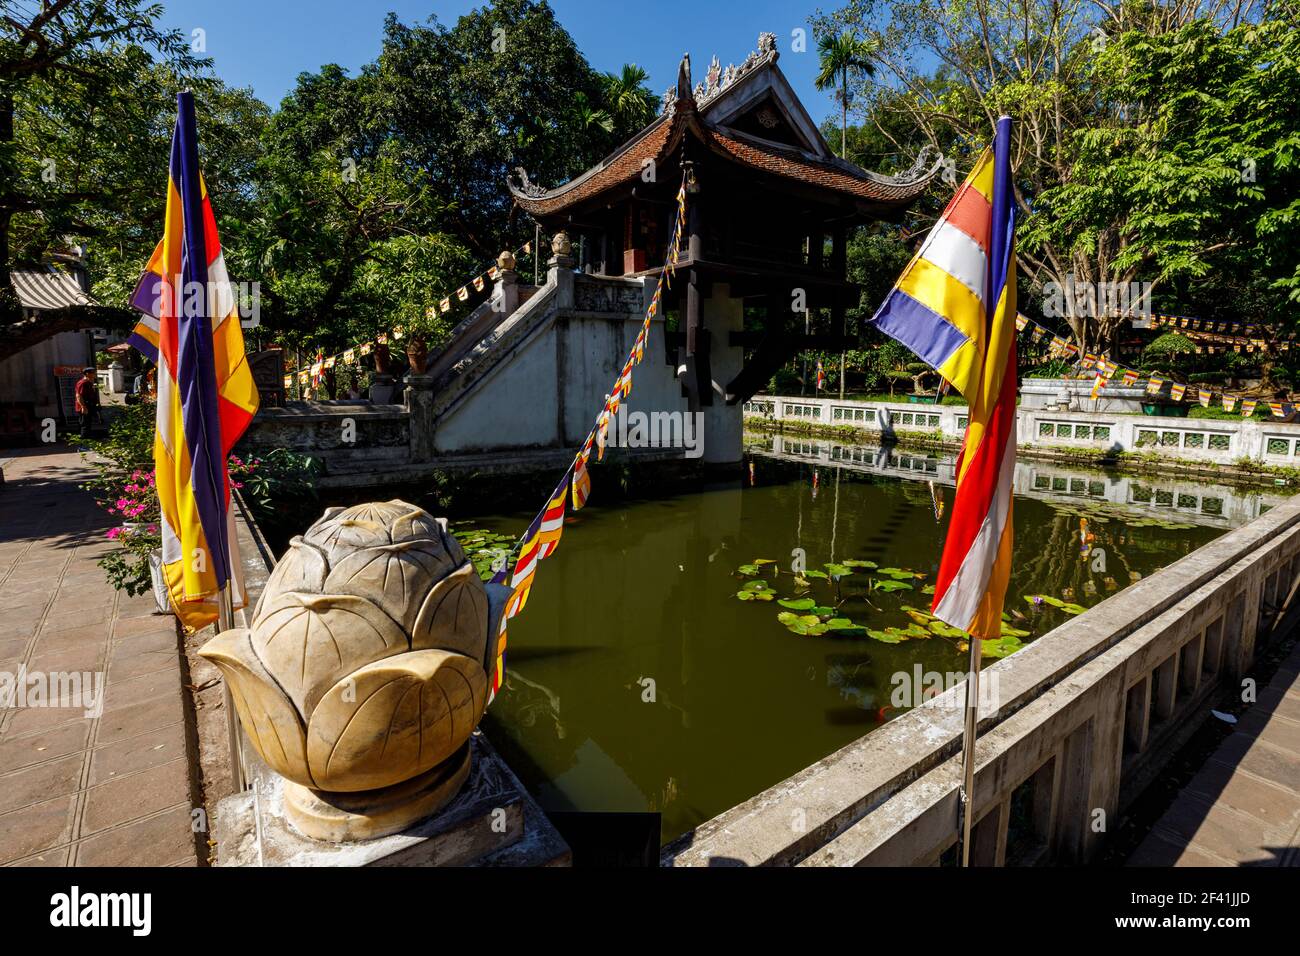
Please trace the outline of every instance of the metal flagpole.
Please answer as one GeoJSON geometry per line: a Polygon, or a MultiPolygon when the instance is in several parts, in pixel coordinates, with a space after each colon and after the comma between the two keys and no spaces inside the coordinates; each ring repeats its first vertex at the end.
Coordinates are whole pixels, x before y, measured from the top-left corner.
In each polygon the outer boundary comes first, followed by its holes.
{"type": "MultiPolygon", "coordinates": [[[[233,702],[228,682],[222,679],[223,705],[226,712],[233,790],[238,793],[246,789],[246,781],[239,721],[233,702]]],[[[232,584],[228,581],[217,595],[217,609],[218,613],[217,634],[229,630],[234,627],[232,584]]]]}
{"type": "Polygon", "coordinates": [[[966,703],[963,742],[963,771],[961,795],[961,867],[970,867],[970,849],[974,810],[973,801],[973,792],[975,761],[975,746],[978,721],[980,664],[982,652],[981,639],[971,636],[969,643],[969,669],[966,684],[966,703]]]}

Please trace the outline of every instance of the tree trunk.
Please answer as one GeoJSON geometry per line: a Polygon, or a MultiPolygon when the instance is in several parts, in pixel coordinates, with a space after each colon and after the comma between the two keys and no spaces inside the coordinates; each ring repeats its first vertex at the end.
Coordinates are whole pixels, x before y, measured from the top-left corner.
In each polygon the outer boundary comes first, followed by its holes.
{"type": "Polygon", "coordinates": [[[847,100],[848,96],[847,83],[847,69],[843,70],[841,93],[842,117],[842,132],[841,155],[841,159],[847,159],[847,100]]]}
{"type": "MultiPolygon", "coordinates": [[[[10,283],[10,227],[12,215],[12,184],[8,175],[0,176],[0,290],[8,290],[10,283]]],[[[0,89],[0,152],[8,153],[14,137],[14,108],[12,91],[7,87],[0,89]]]]}

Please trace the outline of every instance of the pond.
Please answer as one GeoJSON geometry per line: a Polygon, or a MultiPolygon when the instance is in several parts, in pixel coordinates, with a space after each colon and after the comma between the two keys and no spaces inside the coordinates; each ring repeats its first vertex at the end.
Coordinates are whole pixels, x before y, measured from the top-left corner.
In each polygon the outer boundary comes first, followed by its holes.
{"type": "MultiPolygon", "coordinates": [[[[934,690],[915,675],[955,682],[965,669],[964,637],[928,617],[931,589],[954,492],[952,456],[772,435],[750,436],[742,475],[721,480],[643,464],[606,465],[593,474],[593,495],[585,510],[569,514],[559,550],[541,565],[527,607],[510,625],[505,687],[483,720],[486,732],[548,814],[640,814],[631,843],[655,828],[664,843],[897,717],[934,690]]],[[[989,652],[1008,655],[1070,617],[1283,501],[1287,489],[1242,489],[1152,475],[1131,475],[1023,460],[1015,465],[1015,549],[1004,636],[989,652]]],[[[543,501],[556,475],[481,475],[467,481],[334,493],[302,510],[286,505],[259,519],[277,552],[328,505],[401,496],[449,519],[469,552],[488,533],[518,537],[543,501]]]]}
{"type": "MultiPolygon", "coordinates": [[[[485,728],[547,812],[658,812],[664,842],[763,790],[904,712],[914,702],[895,693],[916,670],[956,676],[966,663],[962,635],[928,619],[929,593],[942,545],[942,512],[953,500],[951,457],[772,436],[754,440],[748,451],[749,477],[601,506],[597,498],[570,519],[558,551],[540,567],[526,610],[510,624],[506,685],[485,719],[485,728]]],[[[1020,461],[1016,474],[1015,557],[1003,640],[993,653],[1005,655],[1141,577],[1150,574],[1282,500],[1276,495],[1153,477],[1133,477],[1020,461]]],[[[518,535],[532,516],[532,508],[506,514],[478,514],[453,526],[469,542],[482,530],[518,535]]]]}

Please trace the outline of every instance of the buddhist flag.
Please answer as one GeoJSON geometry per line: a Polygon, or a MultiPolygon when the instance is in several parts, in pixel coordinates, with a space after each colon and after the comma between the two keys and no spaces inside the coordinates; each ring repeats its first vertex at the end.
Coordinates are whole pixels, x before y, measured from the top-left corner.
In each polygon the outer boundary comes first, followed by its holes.
{"type": "Polygon", "coordinates": [[[1269,402],[1268,404],[1273,416],[1279,418],[1284,417],[1285,413],[1284,412],[1282,403],[1274,402],[1269,402]]]}
{"type": "Polygon", "coordinates": [[[1093,387],[1091,391],[1091,399],[1097,399],[1103,389],[1108,385],[1108,377],[1103,373],[1096,376],[1093,387]]]}
{"type": "Polygon", "coordinates": [[[451,310],[451,301],[450,297],[445,297],[440,300],[439,307],[440,310],[443,314],[451,310]]]}
{"type": "Polygon", "coordinates": [[[1152,376],[1149,381],[1146,390],[1148,394],[1155,395],[1161,390],[1164,380],[1156,376],[1152,376]]]}
{"type": "Polygon", "coordinates": [[[594,434],[588,438],[588,442],[575,458],[573,469],[572,492],[572,503],[574,511],[580,510],[585,504],[590,494],[591,488],[591,483],[587,468],[587,464],[590,452],[590,443],[594,438],[594,434]]]}
{"type": "Polygon", "coordinates": [[[934,368],[968,400],[970,415],[958,468],[956,497],[935,586],[932,611],[940,620],[984,639],[1000,636],[1002,606],[1010,574],[1012,551],[1012,479],[1015,456],[1016,383],[1015,339],[1016,293],[1014,246],[1015,213],[1009,160],[1011,119],[999,119],[994,147],[984,152],[873,319],[878,329],[902,342],[934,368]]]}
{"type": "Polygon", "coordinates": [[[1186,385],[1179,383],[1171,384],[1170,396],[1173,402],[1181,402],[1186,390],[1186,385]]]}
{"type": "Polygon", "coordinates": [[[1138,372],[1134,370],[1125,370],[1123,377],[1123,385],[1127,387],[1135,384],[1138,378],[1138,372]]]}
{"type": "Polygon", "coordinates": [[[197,132],[192,95],[185,91],[177,96],[178,113],[172,141],[163,235],[133,296],[133,304],[147,314],[129,341],[158,365],[154,446],[155,480],[161,511],[163,569],[173,608],[187,630],[207,625],[217,618],[217,594],[230,585],[235,608],[245,604],[230,496],[227,456],[249,425],[259,406],[258,392],[246,360],[238,310],[226,270],[215,218],[198,163],[197,132]]]}
{"type": "Polygon", "coordinates": [[[824,390],[825,386],[825,375],[822,362],[819,358],[816,364],[816,384],[815,386],[817,390],[824,390]]]}
{"type": "Polygon", "coordinates": [[[1225,412],[1233,412],[1236,402],[1236,397],[1234,396],[1226,394],[1222,396],[1222,406],[1225,412]]]}
{"type": "Polygon", "coordinates": [[[1027,326],[1029,320],[1023,315],[1018,314],[1016,318],[1016,328],[1018,332],[1023,331],[1027,326]]]}
{"type": "Polygon", "coordinates": [[[1257,406],[1257,400],[1252,399],[1243,400],[1241,411],[1243,417],[1248,417],[1252,416],[1257,406]]]}
{"type": "Polygon", "coordinates": [[[598,461],[603,461],[606,446],[609,423],[611,413],[608,406],[608,400],[605,408],[598,417],[595,432],[596,437],[597,457],[598,461]]]}
{"type": "Polygon", "coordinates": [[[1198,390],[1198,398],[1199,404],[1203,407],[1209,407],[1212,397],[1212,391],[1202,388],[1198,390]]]}

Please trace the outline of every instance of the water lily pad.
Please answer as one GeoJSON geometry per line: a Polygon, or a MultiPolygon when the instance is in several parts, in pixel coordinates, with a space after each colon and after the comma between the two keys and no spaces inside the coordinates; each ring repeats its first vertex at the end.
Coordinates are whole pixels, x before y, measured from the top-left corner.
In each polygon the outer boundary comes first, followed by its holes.
{"type": "Polygon", "coordinates": [[[816,607],[816,602],[811,598],[788,598],[786,599],[780,599],[777,603],[784,607],[794,610],[808,610],[816,607]]]}
{"type": "Polygon", "coordinates": [[[967,638],[968,636],[966,632],[958,628],[953,627],[939,620],[931,620],[928,626],[929,630],[938,635],[943,637],[958,638],[967,638]]]}
{"type": "Polygon", "coordinates": [[[738,567],[736,573],[748,577],[752,577],[761,572],[757,564],[750,563],[752,564],[744,564],[738,567]]]}
{"type": "Polygon", "coordinates": [[[1024,646],[1020,640],[1013,636],[1005,636],[1000,638],[981,641],[981,657],[986,658],[1000,659],[1011,655],[1024,646]]]}
{"type": "Polygon", "coordinates": [[[875,590],[890,592],[914,589],[911,584],[895,580],[876,580],[871,587],[875,590]]]}
{"type": "Polygon", "coordinates": [[[878,568],[877,574],[901,580],[911,580],[922,575],[909,570],[896,568],[878,568]]]}
{"type": "Polygon", "coordinates": [[[841,563],[851,568],[874,569],[878,567],[876,563],[868,560],[852,559],[844,559],[841,563]]]}
{"type": "Polygon", "coordinates": [[[873,639],[884,643],[897,644],[907,639],[897,628],[888,628],[884,631],[868,629],[867,636],[873,639]]]}
{"type": "Polygon", "coordinates": [[[1062,603],[1059,608],[1066,613],[1072,615],[1076,615],[1084,613],[1087,609],[1084,607],[1075,603],[1062,603]]]}
{"type": "Polygon", "coordinates": [[[815,615],[795,615],[785,612],[778,615],[778,619],[791,631],[802,636],[816,636],[826,633],[827,627],[815,615]]]}
{"type": "Polygon", "coordinates": [[[825,572],[817,570],[806,570],[803,575],[808,578],[813,578],[823,580],[827,580],[828,576],[825,572]]]}
{"type": "Polygon", "coordinates": [[[825,563],[823,566],[830,575],[834,577],[845,577],[854,573],[854,569],[844,564],[832,563],[825,563]]]}
{"type": "Polygon", "coordinates": [[[931,616],[919,612],[914,609],[905,609],[907,616],[917,623],[923,626],[928,626],[933,619],[931,616]]]}

